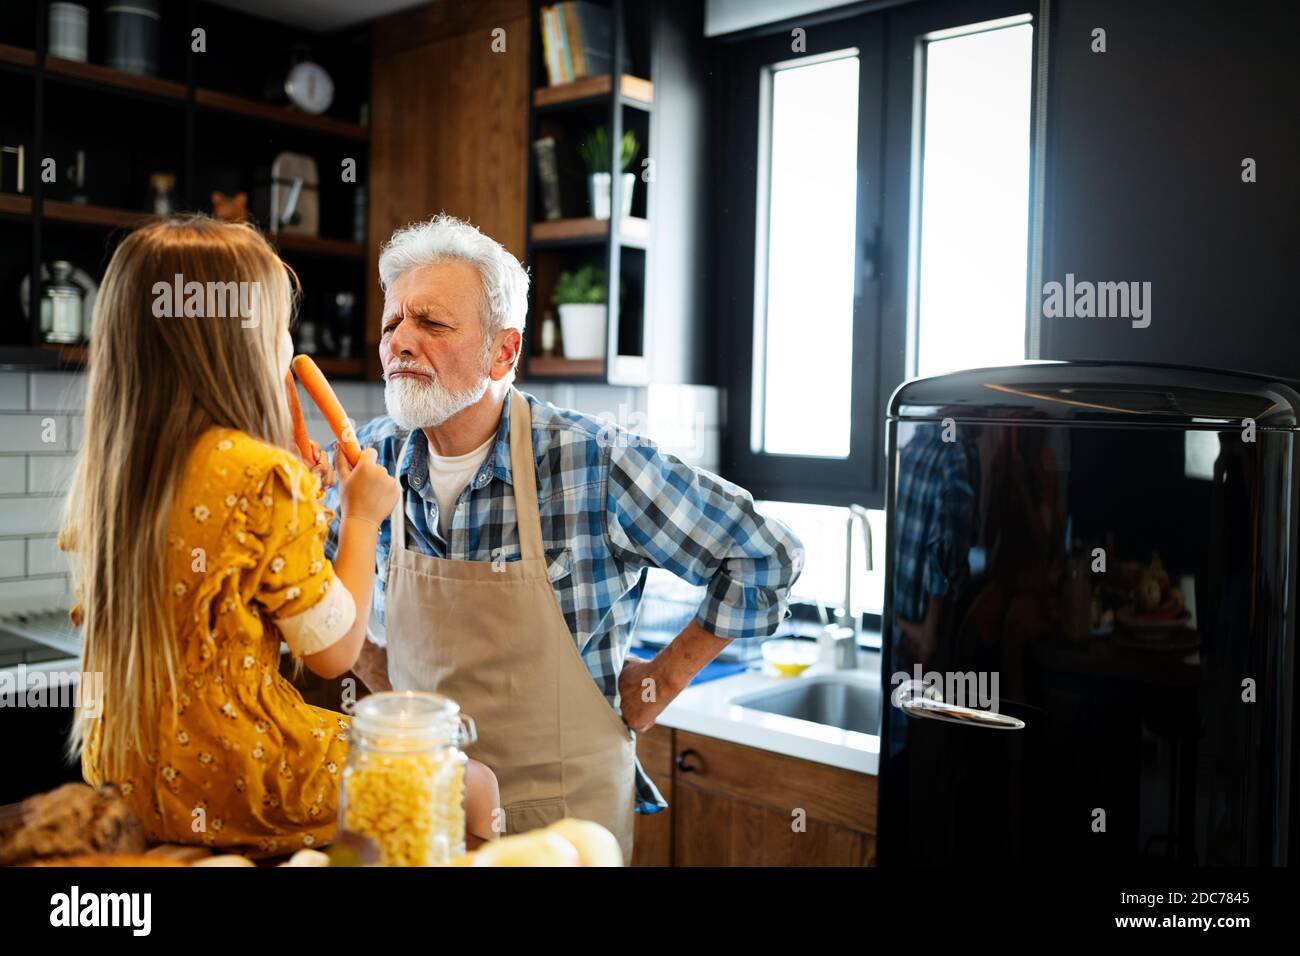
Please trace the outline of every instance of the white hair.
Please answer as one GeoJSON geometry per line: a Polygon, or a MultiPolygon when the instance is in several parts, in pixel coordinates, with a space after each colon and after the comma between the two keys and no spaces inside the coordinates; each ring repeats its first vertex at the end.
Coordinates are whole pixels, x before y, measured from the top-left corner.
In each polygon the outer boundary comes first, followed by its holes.
{"type": "Polygon", "coordinates": [[[477,267],[482,281],[483,293],[482,324],[486,348],[500,330],[511,328],[523,331],[526,317],[529,277],[520,263],[500,244],[469,223],[451,216],[440,214],[429,220],[410,224],[395,231],[381,250],[378,264],[381,289],[386,292],[400,276],[409,270],[447,260],[464,261],[477,267]]]}

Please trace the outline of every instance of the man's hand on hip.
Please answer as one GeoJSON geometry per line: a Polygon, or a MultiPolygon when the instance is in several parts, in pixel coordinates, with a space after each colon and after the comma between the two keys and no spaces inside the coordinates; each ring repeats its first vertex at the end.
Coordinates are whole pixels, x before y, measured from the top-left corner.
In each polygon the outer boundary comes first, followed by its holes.
{"type": "Polygon", "coordinates": [[[693,620],[679,635],[652,660],[646,661],[628,657],[619,675],[619,692],[623,719],[635,732],[644,733],[651,729],[662,712],[704,666],[715,658],[731,641],[714,636],[693,620]]]}

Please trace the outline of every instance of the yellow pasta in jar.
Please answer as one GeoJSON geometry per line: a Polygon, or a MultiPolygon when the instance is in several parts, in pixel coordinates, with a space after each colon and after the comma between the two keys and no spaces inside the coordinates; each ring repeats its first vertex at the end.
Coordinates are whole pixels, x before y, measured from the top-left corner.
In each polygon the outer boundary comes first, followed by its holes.
{"type": "Polygon", "coordinates": [[[344,771],[341,821],[342,829],[374,839],[380,849],[382,866],[432,866],[446,863],[464,851],[464,755],[456,750],[409,752],[386,748],[383,741],[373,741],[363,752],[353,755],[344,771]]]}
{"type": "Polygon", "coordinates": [[[349,737],[349,752],[342,776],[339,804],[341,830],[371,839],[379,848],[381,866],[432,866],[445,864],[465,852],[464,790],[467,756],[461,748],[475,740],[473,720],[461,717],[456,702],[439,694],[411,691],[374,693],[358,702],[349,737]]]}

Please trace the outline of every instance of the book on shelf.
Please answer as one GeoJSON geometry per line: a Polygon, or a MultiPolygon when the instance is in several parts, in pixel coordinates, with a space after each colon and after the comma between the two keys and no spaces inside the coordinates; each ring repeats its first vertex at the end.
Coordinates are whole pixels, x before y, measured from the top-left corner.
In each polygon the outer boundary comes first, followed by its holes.
{"type": "Polygon", "coordinates": [[[551,137],[544,137],[535,141],[533,145],[535,155],[539,190],[545,220],[557,220],[562,218],[561,196],[555,138],[551,137]]]}
{"type": "Polygon", "coordinates": [[[565,24],[565,18],[563,9],[564,5],[560,4],[553,9],[552,16],[558,36],[558,48],[560,55],[562,71],[565,80],[570,82],[577,78],[574,73],[570,47],[570,43],[565,24]]]}
{"type": "Polygon", "coordinates": [[[570,82],[571,78],[565,72],[563,55],[560,44],[559,15],[554,5],[541,7],[541,20],[542,38],[549,85],[555,86],[570,82]]]}
{"type": "Polygon", "coordinates": [[[532,145],[537,181],[537,203],[533,213],[547,220],[552,220],[587,215],[586,171],[578,150],[570,138],[547,136],[536,139],[532,145]]]}
{"type": "MultiPolygon", "coordinates": [[[[613,68],[613,16],[608,8],[587,0],[568,0],[560,3],[541,7],[540,26],[549,85],[558,85],[593,76],[609,75],[613,68]]],[[[630,56],[626,34],[621,38],[625,68],[630,72],[630,56]]]]}

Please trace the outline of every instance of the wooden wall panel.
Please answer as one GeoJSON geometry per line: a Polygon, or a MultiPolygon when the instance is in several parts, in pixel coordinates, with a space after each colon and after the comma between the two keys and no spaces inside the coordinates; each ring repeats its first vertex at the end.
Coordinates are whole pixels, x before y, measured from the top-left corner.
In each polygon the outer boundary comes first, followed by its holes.
{"type": "Polygon", "coordinates": [[[378,290],[377,256],[381,246],[399,226],[443,212],[467,219],[522,259],[525,250],[528,159],[529,21],[526,1],[493,0],[483,4],[437,3],[378,21],[375,27],[372,72],[369,243],[367,341],[367,378],[379,378],[377,348],[383,302],[378,290]],[[505,29],[506,51],[494,53],[492,29],[505,29]]]}

